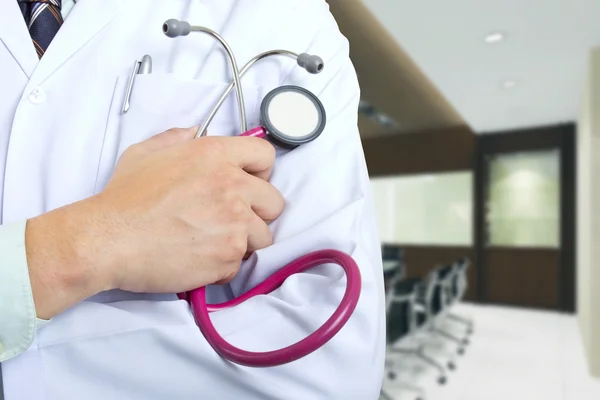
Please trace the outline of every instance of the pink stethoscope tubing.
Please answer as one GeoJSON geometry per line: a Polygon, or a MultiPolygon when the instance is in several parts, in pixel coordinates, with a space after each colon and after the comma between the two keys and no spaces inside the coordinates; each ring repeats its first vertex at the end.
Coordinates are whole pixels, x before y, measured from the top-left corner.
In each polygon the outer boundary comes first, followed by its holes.
{"type": "Polygon", "coordinates": [[[270,367],[285,364],[299,359],[315,351],[324,345],[339,332],[349,319],[357,306],[361,290],[361,278],[359,269],[355,261],[348,255],[340,251],[328,249],[312,252],[291,262],[252,289],[240,296],[230,301],[219,304],[206,304],[206,292],[204,287],[192,291],[186,294],[180,294],[180,298],[185,299],[190,303],[196,323],[209,344],[221,357],[237,364],[252,367],[270,367]],[[209,313],[229,308],[236,306],[253,297],[268,294],[280,287],[289,276],[305,271],[313,267],[329,263],[337,264],[343,268],[347,278],[345,293],[338,307],[326,322],[310,335],[296,343],[282,349],[265,352],[252,352],[240,349],[227,342],[217,331],[211,321],[209,313]]]}
{"type": "Polygon", "coordinates": [[[258,127],[248,130],[248,131],[241,134],[239,136],[251,137],[266,138],[267,136],[266,129],[262,126],[258,126],[258,127]]]}
{"type": "MultiPolygon", "coordinates": [[[[234,363],[254,367],[266,367],[280,365],[294,361],[316,351],[336,335],[349,319],[357,306],[361,291],[361,278],[359,269],[356,263],[348,254],[335,250],[319,250],[301,257],[290,263],[246,293],[233,300],[220,304],[207,305],[206,300],[206,291],[204,287],[193,290],[187,293],[180,293],[179,298],[187,300],[190,304],[196,322],[207,341],[220,356],[234,363]],[[282,349],[265,352],[251,352],[239,349],[223,339],[212,324],[209,313],[236,306],[255,296],[268,294],[280,287],[289,276],[325,263],[335,263],[343,268],[347,277],[346,290],[341,302],[331,317],[318,329],[303,340],[282,349]]],[[[326,117],[323,106],[316,96],[305,89],[295,86],[287,86],[275,89],[268,94],[261,105],[262,126],[246,131],[246,117],[240,81],[241,76],[256,62],[266,57],[274,55],[283,55],[293,57],[299,66],[312,74],[317,74],[322,71],[324,63],[320,57],[304,53],[298,54],[284,50],[275,50],[262,53],[255,57],[239,71],[231,48],[223,38],[210,28],[199,26],[192,26],[188,22],[170,18],[162,26],[163,33],[170,38],[189,35],[192,31],[206,33],[216,39],[223,47],[228,55],[233,74],[233,81],[222,95],[204,123],[196,133],[196,137],[206,136],[208,126],[229,92],[235,87],[240,116],[241,136],[251,136],[268,139],[286,148],[292,148],[316,139],[324,129],[326,117]],[[318,122],[314,130],[301,137],[290,136],[273,125],[263,109],[270,105],[270,99],[265,103],[266,98],[271,98],[283,90],[301,93],[311,101],[319,114],[318,122]]]]}
{"type": "MultiPolygon", "coordinates": [[[[230,301],[219,304],[207,304],[205,286],[186,293],[180,293],[178,298],[186,300],[190,303],[194,318],[200,330],[211,347],[223,358],[237,364],[252,367],[270,367],[289,363],[304,357],[320,348],[336,335],[347,322],[356,308],[361,292],[361,275],[358,266],[352,257],[338,250],[328,249],[312,252],[296,259],[247,292],[230,301]],[[281,286],[287,278],[294,274],[303,272],[309,269],[324,264],[336,264],[342,267],[346,276],[346,287],[344,295],[338,307],[325,323],[310,335],[294,344],[281,349],[265,352],[254,352],[243,350],[232,345],[221,336],[213,325],[209,313],[234,307],[256,296],[269,294],[281,286]]],[[[266,138],[266,130],[260,126],[239,135],[266,138]]]]}

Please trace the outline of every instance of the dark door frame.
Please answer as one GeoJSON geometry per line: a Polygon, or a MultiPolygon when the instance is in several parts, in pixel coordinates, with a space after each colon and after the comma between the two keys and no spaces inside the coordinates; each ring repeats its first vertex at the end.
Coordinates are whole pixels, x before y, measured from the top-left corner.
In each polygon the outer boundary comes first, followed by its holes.
{"type": "Polygon", "coordinates": [[[485,258],[485,212],[486,190],[489,178],[487,173],[486,158],[495,154],[554,149],[558,149],[560,153],[560,176],[561,180],[560,199],[560,263],[558,280],[559,284],[559,311],[568,312],[574,312],[576,308],[575,298],[576,284],[576,171],[575,124],[564,124],[560,125],[479,135],[475,160],[474,183],[474,203],[475,207],[474,230],[476,258],[478,262],[477,287],[478,298],[485,302],[487,297],[485,258]]]}

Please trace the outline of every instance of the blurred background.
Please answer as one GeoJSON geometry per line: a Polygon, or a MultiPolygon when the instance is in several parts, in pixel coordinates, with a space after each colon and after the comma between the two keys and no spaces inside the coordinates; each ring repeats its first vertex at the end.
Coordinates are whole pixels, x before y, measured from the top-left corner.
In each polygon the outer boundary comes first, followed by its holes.
{"type": "Polygon", "coordinates": [[[327,0],[351,46],[351,54],[362,88],[359,122],[377,212],[386,280],[388,353],[381,399],[514,400],[600,400],[600,269],[595,256],[600,256],[600,0],[327,0]]]}

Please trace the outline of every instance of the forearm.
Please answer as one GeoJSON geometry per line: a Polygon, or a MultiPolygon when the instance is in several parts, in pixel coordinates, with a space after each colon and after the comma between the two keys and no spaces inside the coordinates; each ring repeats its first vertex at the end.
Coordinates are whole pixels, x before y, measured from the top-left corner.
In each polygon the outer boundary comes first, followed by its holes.
{"type": "Polygon", "coordinates": [[[94,294],[111,287],[107,278],[109,274],[98,269],[105,269],[112,260],[106,253],[104,263],[95,262],[99,257],[93,238],[100,232],[93,218],[98,214],[92,198],[42,215],[27,221],[17,221],[0,226],[0,363],[24,352],[31,344],[41,321],[50,319],[59,313],[94,294]]]}
{"type": "Polygon", "coordinates": [[[107,272],[102,265],[102,257],[109,259],[108,255],[98,248],[98,243],[95,239],[94,231],[98,225],[95,214],[91,212],[93,199],[89,199],[50,212],[28,220],[25,233],[26,255],[35,307],[38,318],[49,319],[70,307],[95,294],[112,288],[107,272]]]}

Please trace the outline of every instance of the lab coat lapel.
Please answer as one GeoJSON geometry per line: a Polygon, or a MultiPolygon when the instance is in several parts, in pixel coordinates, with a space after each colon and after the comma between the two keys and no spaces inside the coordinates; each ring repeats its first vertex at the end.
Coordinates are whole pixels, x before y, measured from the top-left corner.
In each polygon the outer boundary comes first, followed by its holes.
{"type": "MultiPolygon", "coordinates": [[[[69,58],[81,48],[85,46],[96,34],[112,21],[118,12],[120,4],[120,0],[85,0],[77,3],[60,29],[42,58],[31,79],[30,86],[38,85],[48,77],[57,69],[69,58]]],[[[0,0],[1,1],[12,1],[10,0],[0,0]]]]}
{"type": "MultiPolygon", "coordinates": [[[[35,68],[39,61],[38,57],[33,46],[32,40],[17,2],[16,0],[0,0],[0,41],[2,41],[14,59],[20,66],[23,71],[28,78],[32,75],[35,68]]],[[[0,63],[4,63],[4,60],[0,60],[0,63]]]]}

